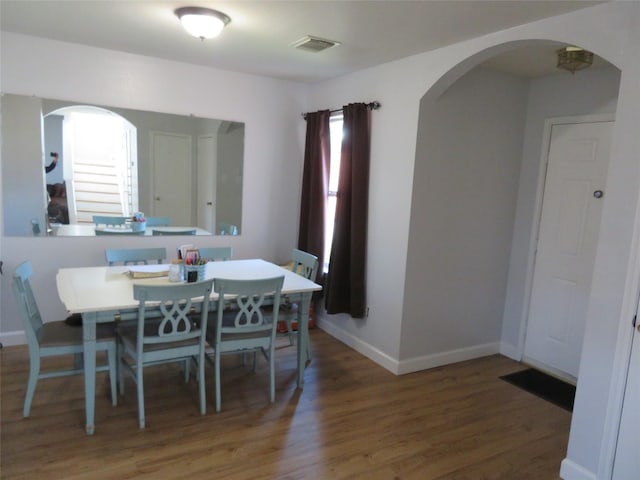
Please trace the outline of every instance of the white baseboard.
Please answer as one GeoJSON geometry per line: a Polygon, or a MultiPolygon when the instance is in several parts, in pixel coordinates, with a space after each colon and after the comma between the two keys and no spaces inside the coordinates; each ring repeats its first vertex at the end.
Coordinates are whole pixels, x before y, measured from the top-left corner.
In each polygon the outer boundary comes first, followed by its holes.
{"type": "Polygon", "coordinates": [[[384,368],[397,375],[399,368],[398,361],[394,359],[367,343],[330,323],[325,321],[319,315],[314,319],[316,325],[325,332],[349,346],[358,352],[384,368]]]}
{"type": "Polygon", "coordinates": [[[27,341],[23,331],[14,331],[10,332],[0,333],[0,343],[4,346],[26,345],[27,341]]]}
{"type": "Polygon", "coordinates": [[[499,353],[513,360],[518,361],[522,360],[522,356],[519,352],[517,347],[510,344],[500,343],[500,349],[499,353]]]}
{"type": "Polygon", "coordinates": [[[496,342],[443,352],[423,356],[401,361],[399,367],[398,374],[405,374],[450,364],[482,357],[499,353],[500,344],[496,342]]]}
{"type": "Polygon", "coordinates": [[[566,458],[561,462],[560,477],[564,480],[596,480],[597,477],[596,474],[588,470],[572,461],[566,458]]]}
{"type": "Polygon", "coordinates": [[[325,321],[321,318],[316,318],[316,325],[324,331],[391,372],[397,375],[401,375],[449,364],[499,353],[499,343],[493,343],[413,358],[401,361],[394,359],[367,343],[330,323],[325,321]]]}

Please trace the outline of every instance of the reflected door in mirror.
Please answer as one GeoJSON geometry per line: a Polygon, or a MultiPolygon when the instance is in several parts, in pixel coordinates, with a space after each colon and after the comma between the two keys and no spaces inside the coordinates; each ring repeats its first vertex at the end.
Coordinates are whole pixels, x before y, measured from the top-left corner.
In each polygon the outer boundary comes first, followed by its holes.
{"type": "Polygon", "coordinates": [[[154,169],[153,196],[153,216],[169,217],[173,225],[194,225],[195,221],[192,217],[192,200],[193,184],[191,164],[192,154],[191,137],[186,135],[158,132],[151,132],[151,156],[154,169]]]}

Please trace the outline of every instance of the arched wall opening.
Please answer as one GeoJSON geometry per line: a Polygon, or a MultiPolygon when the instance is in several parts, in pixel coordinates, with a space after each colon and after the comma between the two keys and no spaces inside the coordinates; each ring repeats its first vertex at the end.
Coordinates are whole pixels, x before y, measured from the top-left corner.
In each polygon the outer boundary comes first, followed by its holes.
{"type": "MultiPolygon", "coordinates": [[[[467,58],[445,73],[421,98],[411,208],[401,347],[401,358],[426,358],[424,362],[412,362],[425,368],[499,352],[516,359],[521,359],[526,321],[526,303],[530,288],[541,188],[544,170],[541,166],[542,133],[544,120],[550,117],[606,113],[616,116],[621,73],[615,65],[602,69],[588,69],[573,76],[563,72],[539,79],[517,79],[479,66],[492,55],[523,46],[548,43],[550,41],[532,40],[506,43],[489,48],[467,58]]],[[[611,438],[594,438],[589,447],[576,437],[568,449],[578,461],[582,460],[577,452],[611,449],[611,438]]],[[[612,456],[606,451],[599,468],[606,468],[612,456]]],[[[615,419],[609,419],[605,429],[614,430],[615,419]]],[[[598,402],[607,400],[605,393],[598,402]]],[[[637,198],[628,198],[634,205],[637,198]]],[[[612,392],[614,398],[622,392],[612,392]]]]}
{"type": "MultiPolygon", "coordinates": [[[[43,138],[45,151],[60,152],[61,158],[57,174],[64,194],[61,202],[57,197],[51,198],[47,208],[50,225],[70,224],[93,224],[93,215],[130,216],[138,210],[138,177],[137,128],[123,116],[104,108],[85,105],[75,105],[56,109],[43,116],[43,138]]],[[[49,177],[47,177],[47,189],[49,192],[49,177]]]]}
{"type": "Polygon", "coordinates": [[[538,46],[545,48],[558,43],[547,40],[530,40],[502,44],[479,52],[450,69],[421,99],[418,129],[412,202],[407,271],[401,351],[403,357],[410,358],[428,352],[432,366],[499,352],[521,360],[531,272],[540,197],[542,134],[546,118],[577,115],[615,114],[621,72],[610,64],[570,74],[561,70],[538,78],[522,77],[485,67],[484,61],[507,51],[538,46]],[[427,292],[420,286],[431,285],[427,292]]]}

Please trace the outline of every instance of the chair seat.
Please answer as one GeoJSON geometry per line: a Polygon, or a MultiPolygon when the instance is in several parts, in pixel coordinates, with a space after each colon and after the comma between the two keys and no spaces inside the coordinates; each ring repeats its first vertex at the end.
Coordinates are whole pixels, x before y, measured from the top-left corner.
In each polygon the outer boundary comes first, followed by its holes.
{"type": "MultiPolygon", "coordinates": [[[[225,333],[223,332],[221,336],[223,341],[230,341],[238,339],[252,339],[265,338],[269,339],[271,334],[269,330],[263,331],[250,332],[232,333],[225,333]]],[[[215,328],[208,330],[207,340],[211,343],[215,340],[215,328]]]]}
{"type": "MultiPolygon", "coordinates": [[[[38,333],[39,337],[39,343],[41,347],[64,346],[70,346],[77,345],[82,347],[83,341],[82,329],[70,326],[63,321],[55,321],[42,324],[42,327],[38,333]]],[[[96,329],[96,342],[115,341],[115,332],[112,324],[99,324],[96,329]]]]}
{"type": "MultiPolygon", "coordinates": [[[[148,343],[144,345],[144,351],[147,352],[164,350],[168,348],[172,348],[176,349],[180,347],[193,346],[198,345],[199,341],[197,337],[178,342],[174,341],[165,343],[148,343]]],[[[131,349],[135,350],[137,343],[137,325],[132,324],[121,327],[118,327],[117,332],[125,346],[131,349]]],[[[156,333],[159,321],[154,322],[148,322],[145,326],[145,336],[150,336],[156,333]]]]}
{"type": "MultiPolygon", "coordinates": [[[[257,348],[263,348],[270,342],[271,330],[263,330],[252,332],[242,331],[233,333],[229,332],[222,332],[221,337],[222,342],[221,347],[221,352],[232,351],[239,348],[236,342],[244,340],[257,340],[261,338],[265,340],[264,344],[261,343],[257,348]]],[[[223,329],[233,327],[236,315],[238,310],[229,309],[223,313],[222,325],[223,329]]],[[[209,323],[207,329],[206,338],[209,345],[213,348],[216,341],[216,335],[217,325],[214,323],[209,323]]],[[[266,307],[264,312],[271,310],[271,307],[266,307]]],[[[265,313],[265,316],[272,316],[272,314],[265,313]]]]}

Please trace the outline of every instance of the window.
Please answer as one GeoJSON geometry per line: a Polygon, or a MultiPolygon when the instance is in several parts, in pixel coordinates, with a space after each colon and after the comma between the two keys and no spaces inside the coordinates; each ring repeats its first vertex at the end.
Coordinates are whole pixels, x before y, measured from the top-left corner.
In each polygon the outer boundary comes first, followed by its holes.
{"type": "Polygon", "coordinates": [[[342,113],[338,113],[330,117],[330,162],[329,183],[327,203],[327,209],[325,213],[325,246],[323,272],[328,272],[333,235],[336,205],[338,190],[341,152],[343,121],[342,113]]]}

